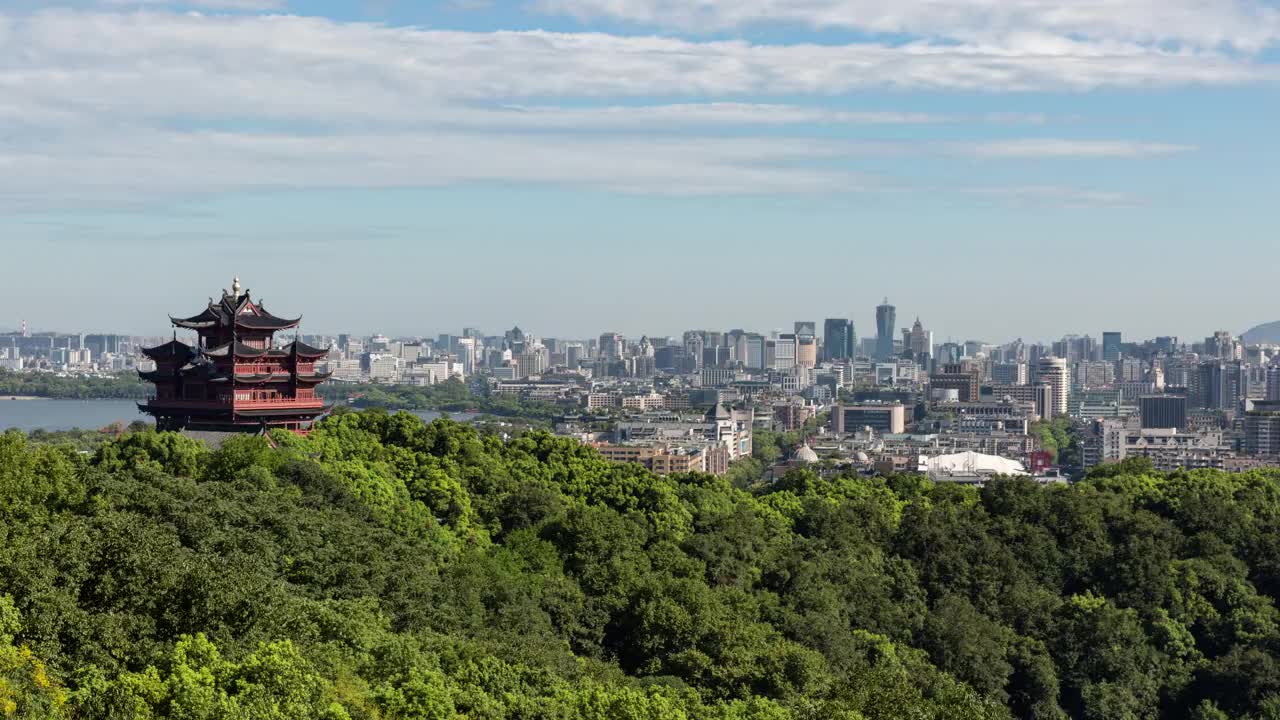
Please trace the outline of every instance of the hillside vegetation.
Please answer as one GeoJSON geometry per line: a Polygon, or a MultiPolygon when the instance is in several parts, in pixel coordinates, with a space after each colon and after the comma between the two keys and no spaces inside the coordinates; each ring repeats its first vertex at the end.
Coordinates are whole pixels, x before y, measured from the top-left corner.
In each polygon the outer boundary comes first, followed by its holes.
{"type": "Polygon", "coordinates": [[[374,411],[338,413],[308,437],[240,438],[213,452],[179,435],[139,432],[105,444],[88,455],[11,432],[0,436],[0,718],[334,719],[372,718],[811,719],[1175,718],[1280,717],[1280,473],[1152,473],[1138,463],[1114,467],[1076,486],[1043,488],[1013,479],[974,490],[908,478],[823,480],[805,470],[752,493],[705,474],[661,479],[635,466],[614,466],[573,441],[533,432],[506,443],[462,425],[374,411]]]}

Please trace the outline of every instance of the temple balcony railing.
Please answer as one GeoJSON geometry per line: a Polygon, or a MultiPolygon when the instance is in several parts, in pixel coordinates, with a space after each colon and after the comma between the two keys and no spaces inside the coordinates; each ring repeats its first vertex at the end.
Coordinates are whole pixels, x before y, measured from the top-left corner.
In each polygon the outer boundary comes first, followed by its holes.
{"type": "Polygon", "coordinates": [[[310,408],[323,408],[324,400],[319,397],[301,397],[299,398],[285,398],[222,400],[152,399],[147,402],[147,406],[160,409],[169,408],[184,409],[224,409],[228,410],[285,408],[289,407],[310,408]]]}
{"type": "Polygon", "coordinates": [[[302,397],[300,398],[280,398],[245,400],[236,400],[233,407],[238,410],[253,409],[267,409],[293,407],[308,408],[323,408],[324,400],[318,397],[302,397]]]}
{"type": "Polygon", "coordinates": [[[237,363],[235,370],[237,375],[279,374],[289,374],[289,369],[277,364],[249,364],[237,363]]]}
{"type": "MultiPolygon", "coordinates": [[[[270,373],[275,374],[288,374],[292,372],[291,368],[285,365],[279,364],[255,364],[237,363],[235,369],[237,375],[245,375],[266,374],[270,373]]],[[[299,363],[297,367],[297,373],[308,375],[314,373],[316,368],[316,363],[299,363]]]]}

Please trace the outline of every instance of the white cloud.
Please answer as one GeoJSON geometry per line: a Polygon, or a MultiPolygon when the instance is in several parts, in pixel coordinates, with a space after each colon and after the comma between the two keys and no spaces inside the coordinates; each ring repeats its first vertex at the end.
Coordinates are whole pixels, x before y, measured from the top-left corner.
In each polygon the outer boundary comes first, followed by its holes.
{"type": "MultiPolygon", "coordinates": [[[[1162,146],[1142,147],[1124,143],[1022,143],[1014,155],[1002,144],[863,143],[785,138],[659,138],[637,135],[581,137],[559,135],[446,132],[391,132],[312,136],[262,133],[149,131],[117,131],[95,135],[64,135],[45,142],[0,143],[0,195],[19,197],[33,195],[95,197],[118,201],[171,193],[197,193],[252,189],[433,186],[481,182],[545,183],[631,193],[682,195],[842,193],[858,190],[903,190],[902,186],[830,165],[829,161],[849,158],[922,155],[1039,158],[1078,157],[1132,157],[1176,151],[1162,146]]],[[[1082,191],[1074,192],[1073,201],[1085,197],[1082,191]]]]}
{"type": "Polygon", "coordinates": [[[47,202],[137,198],[162,193],[269,188],[417,186],[496,181],[567,184],[625,192],[675,194],[810,193],[882,188],[882,181],[853,170],[849,158],[883,155],[972,156],[1002,158],[1132,158],[1184,151],[1180,146],[1122,141],[1006,140],[973,144],[833,141],[778,137],[776,128],[825,125],[967,123],[1038,124],[1046,119],[1034,114],[957,116],[827,107],[829,96],[875,87],[992,91],[1247,82],[1266,76],[1268,69],[1237,57],[1210,52],[1162,52],[1129,44],[1072,43],[1059,54],[1038,55],[988,46],[763,45],[585,33],[436,31],[281,15],[259,16],[57,10],[0,19],[0,196],[47,202]],[[769,103],[783,94],[805,96],[803,102],[769,103]],[[644,105],[651,96],[683,100],[644,105]]]}
{"type": "Polygon", "coordinates": [[[992,158],[1026,159],[1077,158],[1136,158],[1179,154],[1194,151],[1194,147],[1176,144],[1102,140],[1034,139],[1015,139],[1009,140],[980,142],[968,144],[950,144],[947,149],[953,154],[992,158]]]}
{"type": "Polygon", "coordinates": [[[653,96],[713,98],[795,95],[823,97],[872,88],[998,92],[1245,83],[1275,77],[1274,68],[1225,54],[1206,51],[1166,51],[1129,43],[1062,42],[1052,49],[973,44],[756,45],[741,41],[695,42],[672,38],[533,31],[464,32],[425,30],[289,16],[205,16],[156,12],[106,13],[50,11],[11,20],[0,53],[0,79],[4,90],[88,103],[110,103],[120,96],[149,103],[184,104],[196,112],[252,106],[264,115],[289,116],[310,110],[348,114],[409,113],[445,99],[517,101],[534,98],[612,98],[653,96]]]}
{"type": "Polygon", "coordinates": [[[696,32],[730,29],[753,25],[792,23],[819,29],[835,28],[883,34],[898,34],[984,44],[997,43],[1050,52],[1057,43],[1068,48],[1067,37],[1157,45],[1170,42],[1198,48],[1230,47],[1253,52],[1280,41],[1280,9],[1258,0],[958,0],[698,0],[537,0],[536,6],[545,11],[572,15],[584,19],[603,18],[696,32]]]}
{"type": "Polygon", "coordinates": [[[261,12],[283,10],[288,6],[286,0],[98,0],[99,4],[111,7],[140,7],[147,6],[200,8],[214,10],[225,10],[261,12]]]}
{"type": "Polygon", "coordinates": [[[108,137],[67,137],[35,147],[25,144],[0,145],[0,187],[7,193],[77,191],[86,195],[107,194],[118,200],[140,195],[249,189],[427,186],[492,181],[551,183],[635,193],[690,195],[817,192],[845,192],[866,184],[849,172],[804,167],[801,162],[833,154],[826,143],[796,140],[725,139],[667,140],[636,137],[580,138],[454,133],[390,133],[370,135],[314,136],[212,132],[129,132],[108,137]]]}

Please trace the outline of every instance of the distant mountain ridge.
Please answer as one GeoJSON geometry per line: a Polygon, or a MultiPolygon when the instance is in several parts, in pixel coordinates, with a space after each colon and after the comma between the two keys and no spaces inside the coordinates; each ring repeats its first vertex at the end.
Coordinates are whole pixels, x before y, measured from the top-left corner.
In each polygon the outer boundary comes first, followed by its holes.
{"type": "Polygon", "coordinates": [[[1280,321],[1275,321],[1257,326],[1245,332],[1243,336],[1243,340],[1245,344],[1280,344],[1280,321]]]}

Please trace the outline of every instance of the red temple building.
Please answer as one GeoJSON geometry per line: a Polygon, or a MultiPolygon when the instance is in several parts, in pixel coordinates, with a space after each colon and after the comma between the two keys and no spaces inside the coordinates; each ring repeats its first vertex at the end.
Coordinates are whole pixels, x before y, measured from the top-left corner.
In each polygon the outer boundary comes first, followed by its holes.
{"type": "Polygon", "coordinates": [[[260,302],[254,302],[246,289],[242,294],[238,277],[230,290],[197,315],[184,319],[170,318],[175,327],[197,332],[198,343],[193,347],[177,340],[142,351],[157,364],[155,371],[139,373],[143,379],[156,385],[156,397],[138,407],[156,418],[157,429],[226,432],[254,432],[280,427],[302,433],[326,408],[316,389],[329,375],[316,371],[316,364],[329,351],[306,345],[297,340],[277,349],[274,343],[274,333],[296,328],[302,318],[286,319],[269,314],[260,302]]]}

